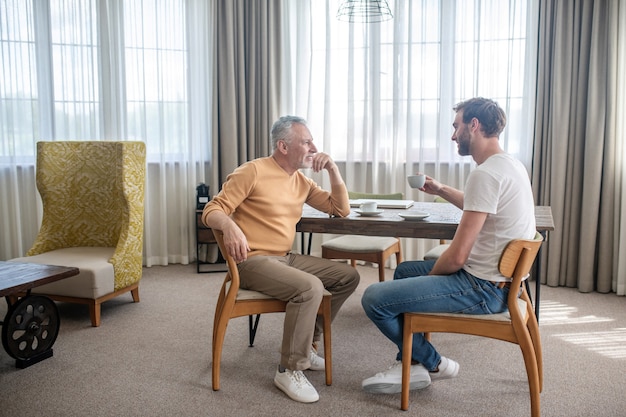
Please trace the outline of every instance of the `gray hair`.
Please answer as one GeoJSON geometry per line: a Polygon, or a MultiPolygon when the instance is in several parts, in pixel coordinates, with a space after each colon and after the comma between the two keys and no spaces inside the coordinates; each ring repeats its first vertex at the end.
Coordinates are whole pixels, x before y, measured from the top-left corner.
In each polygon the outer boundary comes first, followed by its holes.
{"type": "Polygon", "coordinates": [[[294,123],[303,125],[307,127],[307,123],[304,118],[297,116],[291,116],[283,116],[276,120],[273,125],[271,129],[271,141],[272,149],[276,150],[278,141],[282,140],[288,143],[291,141],[291,129],[294,123]]]}

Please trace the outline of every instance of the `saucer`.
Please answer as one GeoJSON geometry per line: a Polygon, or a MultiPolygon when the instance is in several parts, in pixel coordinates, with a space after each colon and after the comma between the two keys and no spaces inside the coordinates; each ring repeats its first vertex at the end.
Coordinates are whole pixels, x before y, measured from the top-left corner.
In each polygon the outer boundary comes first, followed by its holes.
{"type": "Polygon", "coordinates": [[[374,211],[362,211],[358,209],[356,209],[355,212],[361,216],[368,217],[378,216],[384,212],[384,210],[380,209],[378,209],[374,211]]]}
{"type": "Polygon", "coordinates": [[[423,212],[413,211],[414,212],[398,213],[398,214],[406,220],[421,220],[429,216],[431,214],[423,212]]]}

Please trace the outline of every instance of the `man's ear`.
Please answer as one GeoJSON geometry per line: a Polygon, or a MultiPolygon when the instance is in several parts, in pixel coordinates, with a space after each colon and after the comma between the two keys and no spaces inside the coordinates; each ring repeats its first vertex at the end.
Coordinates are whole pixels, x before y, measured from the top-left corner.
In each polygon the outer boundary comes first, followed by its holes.
{"type": "Polygon", "coordinates": [[[470,122],[470,128],[474,131],[475,131],[480,128],[480,123],[478,119],[474,117],[470,122]]]}

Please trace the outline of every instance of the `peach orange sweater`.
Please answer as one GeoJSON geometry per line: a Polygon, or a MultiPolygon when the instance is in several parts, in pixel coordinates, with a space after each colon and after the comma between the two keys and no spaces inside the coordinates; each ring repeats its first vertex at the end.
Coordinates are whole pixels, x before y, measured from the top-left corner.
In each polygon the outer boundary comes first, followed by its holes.
{"type": "Polygon", "coordinates": [[[347,216],[350,212],[347,190],[344,184],[333,186],[331,192],[324,190],[300,171],[290,175],[282,169],[272,157],[263,157],[242,164],[228,176],[221,190],[204,208],[203,219],[209,213],[219,210],[230,216],[246,235],[251,251],[248,255],[276,255],[283,256],[291,250],[295,234],[295,227],[301,216],[304,203],[332,215],[347,216]]]}

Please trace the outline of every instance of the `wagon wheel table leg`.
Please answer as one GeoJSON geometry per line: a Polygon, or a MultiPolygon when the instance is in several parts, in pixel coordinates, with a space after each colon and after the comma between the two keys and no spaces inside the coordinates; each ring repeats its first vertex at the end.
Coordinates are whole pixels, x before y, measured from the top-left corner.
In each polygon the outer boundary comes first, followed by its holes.
{"type": "Polygon", "coordinates": [[[2,343],[4,348],[10,356],[16,359],[16,367],[25,368],[53,355],[52,347],[57,337],[60,323],[58,310],[56,304],[48,297],[37,295],[28,295],[9,306],[2,328],[2,343]]]}

